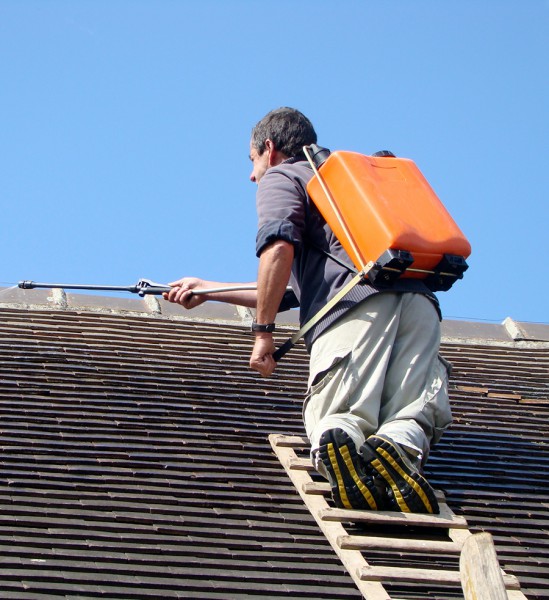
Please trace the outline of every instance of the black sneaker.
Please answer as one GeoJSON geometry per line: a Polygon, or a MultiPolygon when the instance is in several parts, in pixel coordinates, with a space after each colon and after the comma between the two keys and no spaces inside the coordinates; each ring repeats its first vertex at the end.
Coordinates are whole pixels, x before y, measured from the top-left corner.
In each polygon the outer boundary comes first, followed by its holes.
{"type": "Polygon", "coordinates": [[[418,471],[399,446],[383,435],[371,435],[360,449],[366,463],[384,479],[388,487],[390,505],[393,510],[410,513],[422,513],[439,514],[439,507],[433,490],[428,482],[418,471]]]}
{"type": "Polygon", "coordinates": [[[383,503],[383,497],[375,486],[372,475],[368,471],[363,459],[357,453],[355,444],[347,433],[341,429],[337,428],[324,432],[320,439],[319,455],[326,468],[331,486],[333,500],[338,508],[369,510],[381,510],[383,503]]]}

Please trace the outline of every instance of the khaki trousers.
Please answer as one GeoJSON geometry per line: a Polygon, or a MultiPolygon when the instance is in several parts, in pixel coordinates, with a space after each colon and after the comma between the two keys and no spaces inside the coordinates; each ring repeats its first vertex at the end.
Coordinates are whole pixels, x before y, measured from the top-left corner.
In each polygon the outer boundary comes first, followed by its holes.
{"type": "Polygon", "coordinates": [[[383,433],[399,444],[421,463],[426,460],[431,444],[436,442],[452,421],[447,386],[449,364],[439,356],[440,326],[438,315],[431,301],[423,294],[383,292],[369,297],[346,314],[316,340],[311,349],[309,387],[304,406],[304,421],[307,434],[311,442],[311,452],[314,460],[323,431],[338,427],[347,432],[359,448],[372,433],[383,433]]]}

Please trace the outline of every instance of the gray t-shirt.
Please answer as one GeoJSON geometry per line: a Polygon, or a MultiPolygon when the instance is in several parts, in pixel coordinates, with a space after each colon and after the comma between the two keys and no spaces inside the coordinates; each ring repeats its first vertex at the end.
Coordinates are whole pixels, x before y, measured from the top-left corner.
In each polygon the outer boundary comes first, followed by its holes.
{"type": "MultiPolygon", "coordinates": [[[[290,283],[295,293],[285,295],[280,311],[300,306],[300,321],[302,325],[311,318],[352,279],[354,267],[350,258],[306,192],[306,185],[313,175],[312,169],[306,160],[290,158],[279,165],[268,169],[260,181],[256,198],[258,221],[258,231],[256,241],[256,252],[258,257],[265,247],[280,239],[294,245],[295,253],[290,283]],[[338,260],[327,256],[326,251],[338,260]],[[337,260],[350,267],[342,266],[337,260]]],[[[400,279],[390,285],[383,286],[366,281],[358,284],[313,328],[304,336],[308,349],[320,334],[346,312],[372,294],[388,291],[399,292],[414,292],[429,295],[439,311],[437,298],[420,279],[400,279]]]]}

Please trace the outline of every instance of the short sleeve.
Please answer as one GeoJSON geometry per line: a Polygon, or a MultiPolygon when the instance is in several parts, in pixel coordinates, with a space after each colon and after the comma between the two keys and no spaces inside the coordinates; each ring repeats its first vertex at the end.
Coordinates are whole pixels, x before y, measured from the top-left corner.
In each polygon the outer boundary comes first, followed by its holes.
{"type": "Polygon", "coordinates": [[[259,183],[256,198],[258,221],[258,231],[256,239],[256,253],[258,257],[265,247],[278,240],[282,240],[292,244],[296,248],[301,245],[305,226],[306,195],[299,181],[293,178],[281,170],[275,167],[268,170],[259,183]]]}

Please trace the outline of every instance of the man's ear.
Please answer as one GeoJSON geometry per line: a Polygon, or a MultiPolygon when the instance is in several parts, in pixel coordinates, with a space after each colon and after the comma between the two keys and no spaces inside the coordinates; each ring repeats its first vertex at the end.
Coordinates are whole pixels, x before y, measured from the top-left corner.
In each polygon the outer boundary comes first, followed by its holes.
{"type": "Polygon", "coordinates": [[[265,151],[269,153],[268,156],[268,163],[269,167],[276,166],[288,158],[286,155],[281,152],[275,147],[274,142],[270,139],[265,140],[265,151]]]}
{"type": "Polygon", "coordinates": [[[276,159],[276,153],[277,155],[276,149],[272,140],[270,139],[266,139],[265,142],[265,149],[268,153],[269,166],[274,166],[274,162],[276,159]]]}

